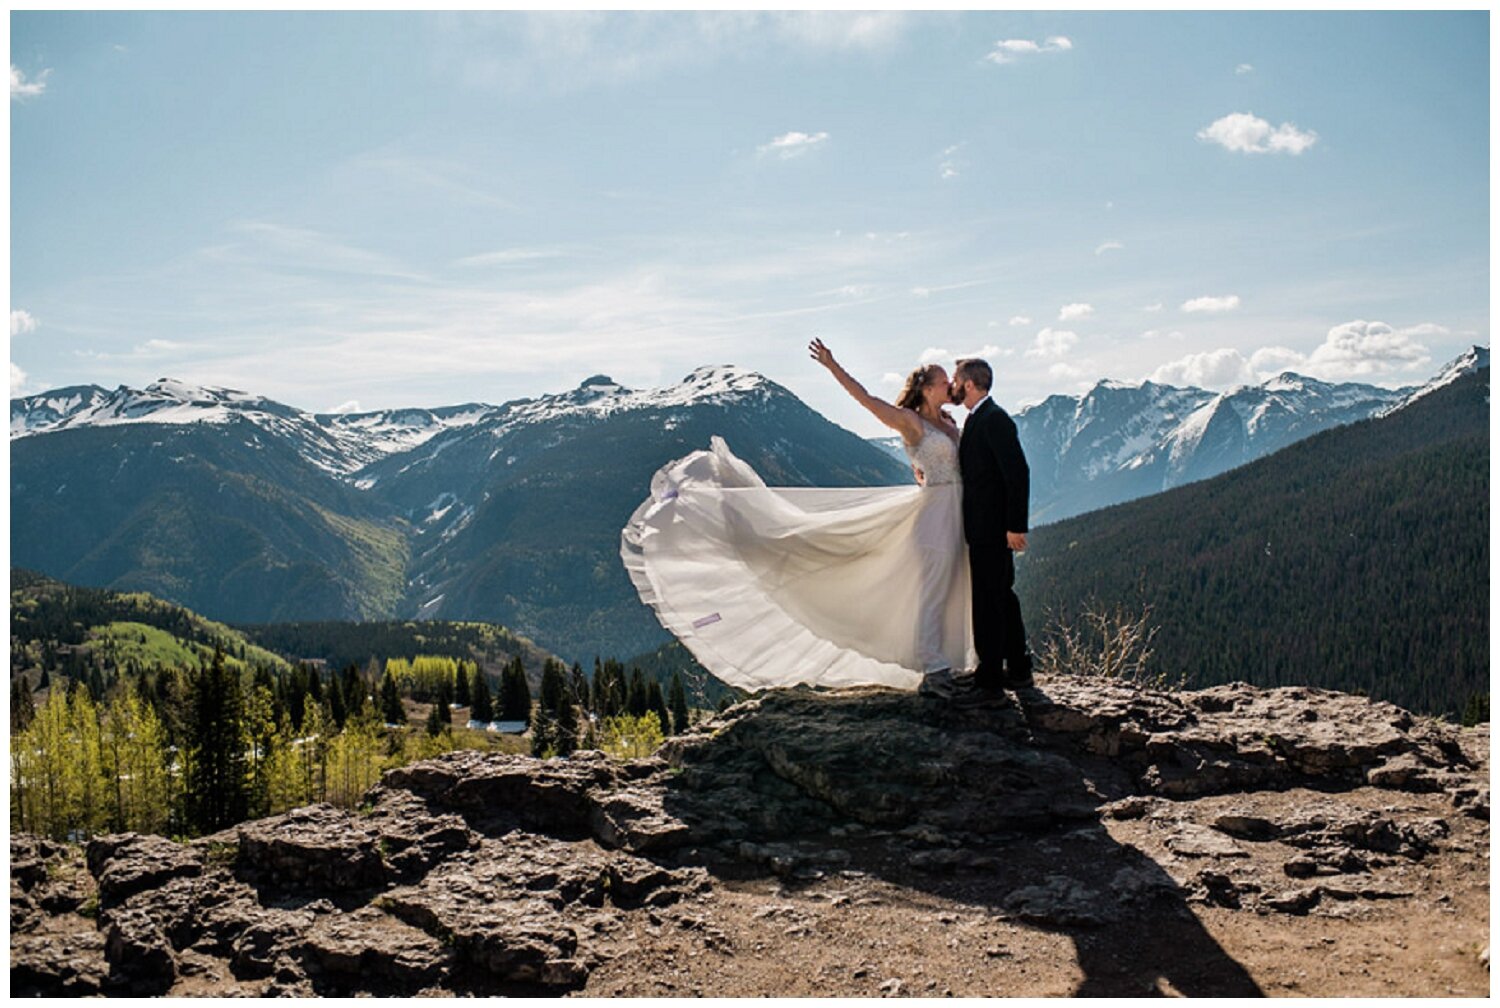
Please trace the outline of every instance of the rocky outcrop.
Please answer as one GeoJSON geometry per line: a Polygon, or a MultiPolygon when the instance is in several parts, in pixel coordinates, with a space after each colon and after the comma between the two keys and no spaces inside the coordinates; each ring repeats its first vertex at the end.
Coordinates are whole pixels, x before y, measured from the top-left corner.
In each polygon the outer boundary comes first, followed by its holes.
{"type": "Polygon", "coordinates": [[[13,994],[228,992],[247,994],[543,993],[578,989],[646,932],[677,926],[707,951],[730,954],[714,915],[718,879],[763,871],[797,885],[840,876],[972,880],[1000,918],[1063,930],[1094,929],[1135,916],[1196,904],[1256,914],[1331,914],[1412,895],[1399,873],[1445,851],[1461,819],[1482,830],[1488,814],[1486,736],[1341,693],[1233,685],[1184,694],[1155,693],[1086,680],[1055,678],[1001,706],[965,709],[890,690],[780,691],[759,696],[667,743],[653,758],[621,762],[590,751],[552,760],[465,750],[388,772],[356,812],[315,804],[184,844],[137,834],[96,837],[85,850],[21,835],[12,838],[13,994]],[[1368,797],[1419,795],[1445,813],[1421,815],[1368,797]]]}

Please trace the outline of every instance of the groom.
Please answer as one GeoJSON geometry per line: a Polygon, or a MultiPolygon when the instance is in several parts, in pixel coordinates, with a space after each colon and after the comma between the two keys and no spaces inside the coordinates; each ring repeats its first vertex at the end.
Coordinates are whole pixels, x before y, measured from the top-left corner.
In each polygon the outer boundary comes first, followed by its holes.
{"type": "Polygon", "coordinates": [[[1018,598],[1014,591],[1014,553],[1027,549],[1029,470],[1013,419],[989,397],[993,377],[991,368],[984,360],[972,358],[957,361],[951,385],[951,399],[969,410],[960,438],[959,459],[962,481],[962,515],[971,573],[974,645],[979,659],[972,680],[974,689],[980,696],[1032,686],[1032,665],[1018,598]]]}

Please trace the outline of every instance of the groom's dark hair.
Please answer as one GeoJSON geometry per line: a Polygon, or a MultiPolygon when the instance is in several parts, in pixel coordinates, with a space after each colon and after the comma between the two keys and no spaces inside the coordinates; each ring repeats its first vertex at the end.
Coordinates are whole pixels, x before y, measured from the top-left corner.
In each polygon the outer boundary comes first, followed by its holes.
{"type": "Polygon", "coordinates": [[[982,359],[975,358],[959,359],[955,366],[955,378],[970,381],[979,388],[988,392],[992,386],[993,374],[990,365],[982,359]]]}

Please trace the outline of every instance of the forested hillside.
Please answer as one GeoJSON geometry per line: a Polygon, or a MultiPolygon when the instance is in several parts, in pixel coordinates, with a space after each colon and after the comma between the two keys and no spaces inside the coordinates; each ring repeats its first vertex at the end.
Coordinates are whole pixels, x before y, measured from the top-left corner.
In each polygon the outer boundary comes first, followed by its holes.
{"type": "Polygon", "coordinates": [[[1018,568],[1018,584],[1035,644],[1049,617],[1075,619],[1091,596],[1107,604],[1150,605],[1159,667],[1186,674],[1194,686],[1241,680],[1263,685],[1305,684],[1368,694],[1420,712],[1487,718],[1489,650],[1489,509],[1488,368],[1431,393],[1397,413],[1320,434],[1220,477],[1036,529],[1018,568]]]}

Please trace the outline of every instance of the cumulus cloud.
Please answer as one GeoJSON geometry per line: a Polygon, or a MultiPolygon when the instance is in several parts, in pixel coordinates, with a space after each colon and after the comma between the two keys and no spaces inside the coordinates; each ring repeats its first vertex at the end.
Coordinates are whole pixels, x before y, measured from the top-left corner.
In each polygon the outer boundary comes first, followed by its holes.
{"type": "Polygon", "coordinates": [[[19,309],[12,309],[10,315],[10,332],[12,337],[35,331],[38,325],[38,320],[27,311],[19,309]]]}
{"type": "Polygon", "coordinates": [[[1014,315],[1009,320],[1009,326],[1026,326],[1032,324],[1032,318],[1021,315],[1014,315]]]}
{"type": "Polygon", "coordinates": [[[1060,309],[1058,317],[1059,321],[1069,321],[1086,317],[1094,313],[1093,305],[1086,303],[1069,303],[1060,309]]]}
{"type": "Polygon", "coordinates": [[[1236,66],[1234,72],[1238,75],[1243,75],[1251,73],[1254,69],[1253,65],[1246,63],[1241,63],[1236,66]]]}
{"type": "Polygon", "coordinates": [[[348,400],[328,410],[329,413],[336,414],[347,414],[360,412],[360,404],[358,400],[348,400]]]}
{"type": "Polygon", "coordinates": [[[34,78],[28,81],[26,73],[12,64],[10,68],[10,94],[13,99],[20,100],[41,95],[45,91],[46,79],[51,73],[51,69],[44,69],[34,78]]]}
{"type": "Polygon", "coordinates": [[[1383,322],[1356,320],[1332,327],[1321,345],[1308,357],[1306,366],[1319,377],[1338,378],[1353,378],[1385,375],[1397,370],[1410,370],[1429,363],[1428,347],[1416,341],[1415,336],[1443,335],[1447,330],[1430,322],[1399,330],[1383,322]]]}
{"type": "Polygon", "coordinates": [[[10,362],[10,392],[11,396],[16,396],[24,394],[28,378],[27,374],[18,366],[14,362],[10,362]]]}
{"type": "Polygon", "coordinates": [[[1078,343],[1078,337],[1076,333],[1066,330],[1055,330],[1049,327],[1038,332],[1032,347],[1025,352],[1027,357],[1058,357],[1064,355],[1078,343]]]}
{"type": "Polygon", "coordinates": [[[1219,313],[1233,310],[1239,307],[1240,299],[1236,294],[1226,296],[1207,296],[1191,299],[1181,304],[1181,310],[1190,313],[1219,313]]]}
{"type": "Polygon", "coordinates": [[[1355,320],[1332,327],[1321,344],[1308,354],[1282,346],[1265,346],[1252,352],[1248,359],[1239,351],[1230,347],[1189,355],[1158,367],[1148,378],[1159,383],[1221,389],[1238,385],[1262,383],[1279,374],[1292,371],[1325,381],[1370,380],[1419,369],[1431,363],[1428,348],[1417,340],[1418,336],[1445,335],[1449,330],[1432,322],[1399,329],[1378,321],[1355,320]]]}
{"type": "Polygon", "coordinates": [[[1231,348],[1222,348],[1216,350],[1192,354],[1159,367],[1149,376],[1149,380],[1165,385],[1220,389],[1256,382],[1256,377],[1249,363],[1239,351],[1231,348]]]}
{"type": "Polygon", "coordinates": [[[1097,256],[1111,250],[1119,250],[1125,247],[1122,242],[1114,241],[1107,241],[1100,244],[1095,248],[1094,253],[1097,256]]]}
{"type": "Polygon", "coordinates": [[[1318,139],[1316,132],[1300,130],[1289,122],[1273,128],[1269,122],[1250,113],[1233,113],[1220,118],[1198,132],[1196,137],[1201,141],[1216,143],[1233,152],[1252,153],[1288,153],[1296,155],[1311,147],[1318,139]]]}
{"type": "Polygon", "coordinates": [[[997,41],[994,49],[984,59],[997,64],[1008,64],[1020,58],[1042,53],[1054,53],[1067,51],[1073,48],[1071,40],[1064,36],[1051,36],[1041,43],[1025,39],[1008,39],[997,41]]]}
{"type": "Polygon", "coordinates": [[[799,157],[828,140],[830,134],[822,131],[812,134],[796,131],[792,131],[776,137],[770,142],[759,147],[758,152],[762,155],[775,154],[784,159],[799,157]]]}

